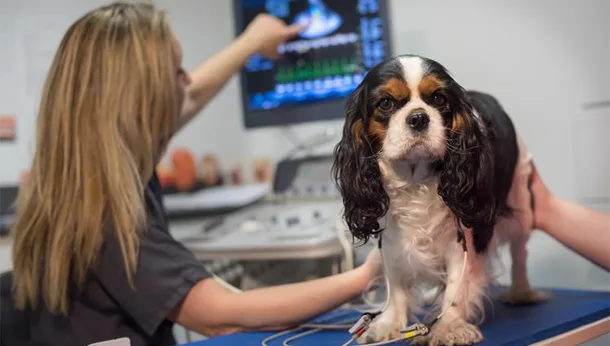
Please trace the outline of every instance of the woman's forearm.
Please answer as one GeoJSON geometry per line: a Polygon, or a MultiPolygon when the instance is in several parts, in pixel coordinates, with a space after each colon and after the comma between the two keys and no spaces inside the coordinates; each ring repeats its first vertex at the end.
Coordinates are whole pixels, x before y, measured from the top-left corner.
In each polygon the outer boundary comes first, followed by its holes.
{"type": "Polygon", "coordinates": [[[227,311],[232,311],[232,319],[242,328],[248,330],[273,329],[284,328],[299,324],[326,312],[334,309],[360,295],[369,283],[370,277],[362,266],[353,270],[333,276],[292,284],[258,289],[237,294],[227,307],[227,311]]]}
{"type": "Polygon", "coordinates": [[[597,212],[559,198],[551,197],[543,210],[538,211],[539,227],[567,247],[607,270],[610,270],[610,215],[597,212]]]}
{"type": "Polygon", "coordinates": [[[346,272],[318,279],[302,282],[239,292],[229,289],[214,278],[203,279],[193,286],[181,303],[167,315],[169,319],[204,335],[213,336],[241,331],[256,330],[277,330],[297,325],[338,307],[359,296],[377,276],[382,275],[380,253],[375,248],[368,256],[364,264],[346,272]]]}
{"type": "Polygon", "coordinates": [[[227,47],[204,62],[194,70],[190,72],[191,83],[187,90],[187,94],[178,129],[182,127],[187,123],[206,106],[209,101],[215,97],[233,75],[240,70],[250,56],[256,53],[258,47],[253,41],[242,35],[227,47]]]}

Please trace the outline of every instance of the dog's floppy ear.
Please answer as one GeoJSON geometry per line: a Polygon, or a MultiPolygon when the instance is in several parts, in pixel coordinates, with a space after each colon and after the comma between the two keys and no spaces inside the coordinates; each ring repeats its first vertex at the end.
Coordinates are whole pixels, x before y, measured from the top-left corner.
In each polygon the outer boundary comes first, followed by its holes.
{"type": "Polygon", "coordinates": [[[454,108],[452,126],[447,132],[447,151],[443,161],[443,166],[437,191],[445,203],[456,216],[460,225],[472,229],[475,249],[478,253],[484,252],[493,234],[493,229],[498,213],[498,202],[493,190],[494,167],[491,144],[481,121],[477,116],[465,91],[458,86],[457,104],[454,108]]]}
{"type": "Polygon", "coordinates": [[[335,148],[334,155],[333,174],[338,188],[342,196],[344,208],[344,218],[349,229],[354,237],[366,243],[370,236],[381,231],[378,220],[386,214],[389,204],[389,199],[384,189],[380,170],[377,159],[377,152],[367,136],[367,124],[369,116],[367,106],[368,91],[364,81],[350,96],[347,101],[346,114],[342,138],[335,148]]]}

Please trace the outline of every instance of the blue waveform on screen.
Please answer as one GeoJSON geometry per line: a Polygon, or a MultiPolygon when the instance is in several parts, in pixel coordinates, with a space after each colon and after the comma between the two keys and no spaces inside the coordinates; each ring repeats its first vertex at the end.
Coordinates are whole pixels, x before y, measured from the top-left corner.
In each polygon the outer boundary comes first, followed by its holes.
{"type": "Polygon", "coordinates": [[[363,15],[370,14],[374,14],[379,12],[379,5],[378,0],[358,0],[358,5],[359,13],[363,15]]]}
{"type": "Polygon", "coordinates": [[[274,16],[281,18],[287,17],[288,16],[290,12],[289,7],[289,2],[285,0],[267,0],[265,4],[265,8],[268,13],[274,16]]]}
{"type": "Polygon", "coordinates": [[[363,79],[363,73],[357,73],[353,75],[340,76],[321,78],[311,80],[288,83],[283,83],[276,85],[275,90],[262,93],[257,93],[251,96],[249,100],[249,108],[253,110],[271,109],[279,107],[283,105],[294,104],[310,103],[322,100],[327,100],[346,97],[352,92],[363,79]]]}
{"type": "Polygon", "coordinates": [[[272,69],[274,65],[273,61],[264,58],[258,54],[255,54],[248,59],[245,64],[245,70],[249,72],[254,72],[261,71],[270,70],[272,69]]]}
{"type": "Polygon", "coordinates": [[[334,32],[341,26],[342,22],[341,16],[327,7],[322,0],[308,0],[308,9],[296,16],[294,23],[299,24],[307,25],[307,28],[299,35],[304,38],[315,38],[328,35],[334,32]]]}

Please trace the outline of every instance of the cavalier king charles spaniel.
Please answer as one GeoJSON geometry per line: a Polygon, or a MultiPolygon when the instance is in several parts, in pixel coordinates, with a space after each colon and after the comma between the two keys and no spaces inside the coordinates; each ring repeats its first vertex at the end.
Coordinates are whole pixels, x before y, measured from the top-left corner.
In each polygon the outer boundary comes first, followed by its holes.
{"type": "Polygon", "coordinates": [[[333,173],[343,200],[343,223],[355,238],[365,242],[372,236],[378,236],[388,291],[386,308],[371,325],[363,340],[381,341],[398,338],[424,304],[419,286],[423,283],[439,289],[437,308],[445,313],[427,336],[419,338],[418,342],[433,345],[464,345],[479,342],[483,337],[477,325],[483,320],[485,290],[492,280],[491,259],[498,246],[508,243],[512,260],[512,287],[500,297],[511,304],[533,304],[547,299],[547,294],[531,289],[526,272],[526,244],[533,226],[532,197],[528,187],[533,162],[508,115],[496,99],[488,94],[466,90],[455,81],[444,66],[433,60],[413,55],[397,56],[372,68],[348,99],[346,117],[341,141],[336,145],[333,173]],[[468,253],[466,265],[463,246],[459,241],[463,236],[468,253]],[[464,264],[463,280],[459,283],[464,264]]]}

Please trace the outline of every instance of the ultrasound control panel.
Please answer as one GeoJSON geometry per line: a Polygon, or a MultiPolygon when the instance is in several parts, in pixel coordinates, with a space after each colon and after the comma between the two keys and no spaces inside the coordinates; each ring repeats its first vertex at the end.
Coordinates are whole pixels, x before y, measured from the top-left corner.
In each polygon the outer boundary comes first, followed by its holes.
{"type": "Polygon", "coordinates": [[[284,160],[277,164],[275,179],[273,188],[275,194],[279,196],[299,198],[327,198],[336,199],[340,197],[339,192],[332,177],[331,172],[333,161],[332,156],[319,156],[297,159],[284,160]]]}
{"type": "Polygon", "coordinates": [[[183,240],[188,242],[188,247],[205,255],[216,254],[236,258],[248,258],[247,253],[270,254],[284,251],[284,253],[292,251],[297,256],[299,251],[316,251],[322,248],[339,248],[336,225],[342,209],[342,205],[338,191],[331,177],[332,157],[328,156],[284,160],[277,164],[273,192],[277,198],[262,202],[230,214],[207,226],[203,232],[183,240]]]}
{"type": "Polygon", "coordinates": [[[254,251],[261,251],[280,248],[286,250],[319,245],[330,242],[336,239],[335,223],[340,214],[340,204],[336,201],[330,201],[291,202],[279,204],[267,204],[255,206],[233,214],[207,231],[207,236],[199,241],[189,243],[189,247],[196,248],[202,251],[237,251],[241,250],[254,251]]]}

